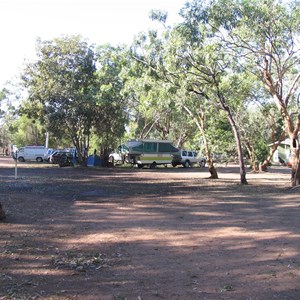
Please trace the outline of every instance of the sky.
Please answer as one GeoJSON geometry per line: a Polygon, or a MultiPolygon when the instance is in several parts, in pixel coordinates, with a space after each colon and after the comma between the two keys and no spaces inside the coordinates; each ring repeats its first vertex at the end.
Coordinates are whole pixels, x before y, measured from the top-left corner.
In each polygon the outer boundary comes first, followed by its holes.
{"type": "Polygon", "coordinates": [[[25,61],[32,60],[35,53],[36,40],[39,36],[42,40],[52,39],[64,35],[80,34],[92,44],[99,45],[109,43],[113,45],[122,44],[129,44],[133,39],[135,35],[154,26],[153,22],[149,18],[149,13],[151,9],[160,9],[168,12],[168,24],[173,24],[180,21],[178,13],[183,6],[186,0],[0,0],[0,36],[1,40],[0,53],[0,90],[6,81],[13,81],[20,71],[25,61]]]}

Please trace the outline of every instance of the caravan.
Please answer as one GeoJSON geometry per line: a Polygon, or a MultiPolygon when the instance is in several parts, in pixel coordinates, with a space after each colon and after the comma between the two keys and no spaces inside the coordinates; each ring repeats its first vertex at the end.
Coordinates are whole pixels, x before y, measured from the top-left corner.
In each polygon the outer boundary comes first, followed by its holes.
{"type": "Polygon", "coordinates": [[[165,140],[150,140],[141,139],[137,140],[133,140],[129,141],[124,145],[122,145],[125,150],[126,148],[126,158],[129,163],[134,164],[141,168],[145,166],[149,166],[150,168],[154,168],[158,165],[164,165],[171,164],[175,157],[180,157],[180,152],[177,148],[172,145],[172,142],[165,140]]]}

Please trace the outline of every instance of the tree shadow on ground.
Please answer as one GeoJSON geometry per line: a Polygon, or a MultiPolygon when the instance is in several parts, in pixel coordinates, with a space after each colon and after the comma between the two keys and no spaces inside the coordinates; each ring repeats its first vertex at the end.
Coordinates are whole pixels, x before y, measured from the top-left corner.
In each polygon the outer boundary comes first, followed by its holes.
{"type": "Polygon", "coordinates": [[[61,169],[27,170],[17,183],[7,176],[2,177],[0,188],[1,202],[8,212],[6,223],[0,224],[1,233],[0,256],[0,295],[17,299],[43,298],[64,299],[168,299],[299,299],[300,254],[299,243],[299,208],[298,195],[287,193],[286,185],[267,177],[256,185],[240,186],[237,179],[225,178],[215,182],[207,181],[202,174],[184,170],[178,175],[175,170],[117,171],[61,169]]]}

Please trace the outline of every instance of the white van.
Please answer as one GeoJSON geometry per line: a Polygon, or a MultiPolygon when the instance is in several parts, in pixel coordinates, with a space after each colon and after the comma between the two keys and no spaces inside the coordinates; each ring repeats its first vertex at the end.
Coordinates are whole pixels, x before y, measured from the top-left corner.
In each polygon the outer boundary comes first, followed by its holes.
{"type": "Polygon", "coordinates": [[[43,162],[44,156],[47,150],[47,148],[43,146],[26,146],[18,149],[17,153],[17,157],[18,161],[23,162],[27,160],[34,160],[38,162],[43,162]]]}

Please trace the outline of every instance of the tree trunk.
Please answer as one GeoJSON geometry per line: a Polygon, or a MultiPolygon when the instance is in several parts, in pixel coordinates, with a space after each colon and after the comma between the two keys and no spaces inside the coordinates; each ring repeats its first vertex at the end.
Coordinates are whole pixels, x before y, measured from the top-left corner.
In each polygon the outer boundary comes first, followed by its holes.
{"type": "Polygon", "coordinates": [[[246,144],[246,148],[248,152],[250,158],[250,162],[252,169],[253,172],[258,172],[258,167],[256,159],[254,150],[254,146],[249,142],[251,141],[247,141],[246,144]]]}
{"type": "Polygon", "coordinates": [[[299,143],[297,138],[292,138],[291,141],[291,154],[292,154],[291,158],[292,162],[292,166],[291,183],[293,187],[296,186],[300,185],[300,171],[299,152],[299,143]]]}
{"type": "Polygon", "coordinates": [[[239,164],[240,170],[240,183],[245,185],[249,183],[247,181],[246,178],[246,172],[245,165],[244,161],[240,135],[236,124],[233,117],[230,109],[226,104],[225,98],[224,97],[222,93],[219,89],[219,85],[218,80],[214,77],[215,86],[218,88],[218,99],[221,106],[221,109],[225,111],[232,130],[235,138],[238,155],[239,164]]]}
{"type": "Polygon", "coordinates": [[[280,82],[282,87],[283,79],[284,78],[280,78],[280,81],[272,79],[272,73],[282,73],[277,70],[277,72],[270,72],[272,64],[266,54],[264,58],[263,75],[263,80],[267,90],[273,98],[285,123],[285,129],[291,141],[292,167],[291,182],[292,186],[300,185],[299,158],[299,146],[298,135],[300,127],[300,114],[295,112],[291,112],[291,106],[289,109],[289,101],[292,96],[292,92],[296,87],[300,79],[300,72],[296,75],[291,85],[287,90],[289,91],[284,98],[281,88],[278,92],[278,90],[276,82],[280,82]],[[295,118],[296,114],[298,116],[295,118]]]}
{"type": "Polygon", "coordinates": [[[281,134],[281,135],[278,140],[278,143],[275,143],[274,139],[273,141],[273,145],[269,155],[268,156],[261,165],[260,168],[261,171],[266,171],[269,164],[270,163],[273,156],[275,152],[280,144],[286,137],[286,135],[284,131],[281,134]]]}
{"type": "Polygon", "coordinates": [[[84,159],[82,151],[83,150],[81,145],[80,144],[79,140],[77,136],[73,137],[72,136],[72,140],[74,145],[76,149],[76,156],[77,160],[80,165],[84,165],[84,159]]]}
{"type": "Polygon", "coordinates": [[[205,150],[207,159],[208,168],[211,175],[209,178],[212,179],[218,179],[218,174],[216,169],[213,164],[213,160],[211,158],[211,154],[208,142],[205,134],[204,125],[204,121],[205,117],[204,112],[198,114],[197,117],[193,114],[191,110],[186,106],[184,106],[184,108],[188,114],[192,117],[199,130],[201,133],[204,143],[205,150]]]}
{"type": "Polygon", "coordinates": [[[218,179],[218,174],[216,169],[213,164],[213,161],[209,158],[207,162],[208,164],[208,169],[210,173],[210,177],[208,178],[213,179],[218,179]]]}
{"type": "Polygon", "coordinates": [[[242,149],[240,135],[237,128],[236,124],[233,118],[229,108],[226,106],[224,101],[222,101],[222,106],[224,110],[225,112],[226,110],[228,120],[231,126],[235,139],[237,148],[238,156],[240,171],[240,183],[243,184],[248,184],[247,180],[246,179],[246,173],[245,166],[242,149]]]}
{"type": "Polygon", "coordinates": [[[236,127],[234,127],[233,130],[234,130],[234,134],[236,137],[236,141],[238,153],[239,164],[240,168],[240,183],[243,184],[248,184],[247,180],[246,179],[246,173],[244,161],[242,150],[241,143],[240,139],[239,134],[236,127]]]}
{"type": "Polygon", "coordinates": [[[207,159],[208,169],[210,173],[210,179],[218,179],[218,175],[217,170],[214,165],[213,162],[212,157],[211,159],[211,154],[208,142],[207,141],[205,134],[203,132],[203,137],[204,143],[206,154],[207,159]]]}

